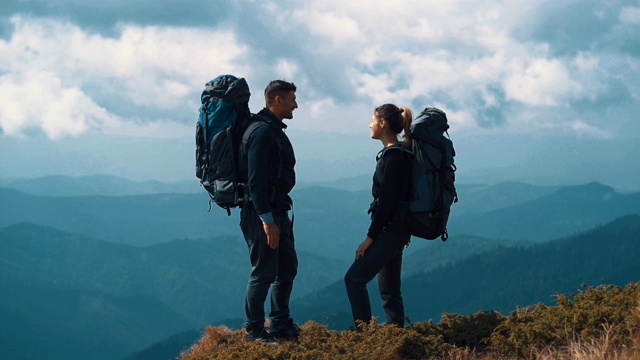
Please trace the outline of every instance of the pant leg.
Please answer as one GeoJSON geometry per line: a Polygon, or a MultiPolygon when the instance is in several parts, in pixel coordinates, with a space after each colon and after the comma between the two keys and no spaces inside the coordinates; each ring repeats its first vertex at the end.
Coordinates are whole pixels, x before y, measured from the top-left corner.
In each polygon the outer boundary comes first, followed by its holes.
{"type": "Polygon", "coordinates": [[[348,297],[351,305],[354,322],[360,320],[366,322],[371,321],[371,306],[366,286],[383,268],[386,264],[399,254],[400,257],[406,241],[391,232],[384,233],[368,248],[363,257],[359,259],[355,260],[345,275],[344,279],[348,297]]]}
{"type": "Polygon", "coordinates": [[[265,315],[264,304],[266,300],[270,286],[275,280],[278,269],[278,252],[267,245],[266,236],[260,219],[253,206],[247,205],[241,211],[241,219],[240,224],[245,240],[247,243],[252,267],[247,288],[245,300],[245,306],[246,320],[245,327],[247,331],[260,330],[264,327],[264,321],[265,315]]]}
{"type": "Polygon", "coordinates": [[[400,251],[384,266],[378,274],[378,286],[387,323],[391,323],[402,327],[404,326],[405,316],[401,288],[402,251],[400,251]]]}
{"type": "Polygon", "coordinates": [[[271,289],[271,310],[270,314],[271,322],[271,328],[275,331],[285,330],[293,325],[293,321],[290,316],[290,312],[289,303],[294,281],[297,274],[298,262],[295,246],[292,224],[286,212],[274,214],[275,219],[280,231],[280,240],[278,250],[278,268],[277,275],[271,289]]]}

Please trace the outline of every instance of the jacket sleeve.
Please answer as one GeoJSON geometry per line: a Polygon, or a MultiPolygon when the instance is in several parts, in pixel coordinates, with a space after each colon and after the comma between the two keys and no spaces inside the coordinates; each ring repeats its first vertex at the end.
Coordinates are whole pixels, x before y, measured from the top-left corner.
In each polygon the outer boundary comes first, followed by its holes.
{"type": "Polygon", "coordinates": [[[268,163],[269,151],[274,141],[274,135],[272,130],[267,126],[260,126],[252,132],[249,139],[247,152],[248,162],[248,187],[251,200],[257,212],[262,220],[265,224],[273,222],[273,217],[269,195],[269,182],[268,163]]]}
{"type": "Polygon", "coordinates": [[[402,188],[406,182],[404,178],[410,174],[410,163],[407,157],[400,151],[386,151],[383,156],[384,165],[383,170],[381,186],[378,195],[378,203],[375,211],[373,215],[371,224],[368,230],[367,236],[372,238],[374,242],[381,233],[383,228],[391,220],[395,213],[400,207],[402,194],[407,190],[402,188]]]}

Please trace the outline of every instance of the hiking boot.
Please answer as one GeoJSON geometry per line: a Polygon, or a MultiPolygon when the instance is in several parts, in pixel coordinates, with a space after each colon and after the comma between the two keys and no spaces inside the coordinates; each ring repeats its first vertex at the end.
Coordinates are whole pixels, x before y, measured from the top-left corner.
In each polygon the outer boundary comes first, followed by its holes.
{"type": "Polygon", "coordinates": [[[299,338],[300,334],[300,329],[297,325],[293,324],[281,330],[270,329],[268,330],[271,335],[274,336],[277,341],[293,341],[297,342],[299,338]]]}
{"type": "Polygon", "coordinates": [[[269,345],[278,345],[277,341],[275,337],[264,328],[260,330],[256,330],[248,331],[245,328],[245,333],[244,340],[250,342],[256,342],[263,343],[269,345]]]}

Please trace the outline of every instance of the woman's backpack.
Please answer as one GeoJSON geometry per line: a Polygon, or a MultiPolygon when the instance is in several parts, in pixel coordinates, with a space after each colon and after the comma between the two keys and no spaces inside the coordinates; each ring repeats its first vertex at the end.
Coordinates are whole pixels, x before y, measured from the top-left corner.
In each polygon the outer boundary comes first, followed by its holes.
{"type": "Polygon", "coordinates": [[[454,163],[455,150],[447,132],[449,128],[445,112],[433,107],[426,107],[412,122],[411,128],[413,160],[413,193],[406,224],[411,235],[425,239],[432,240],[439,237],[444,241],[448,239],[447,225],[451,205],[458,201],[457,191],[454,184],[456,167],[454,163]]]}

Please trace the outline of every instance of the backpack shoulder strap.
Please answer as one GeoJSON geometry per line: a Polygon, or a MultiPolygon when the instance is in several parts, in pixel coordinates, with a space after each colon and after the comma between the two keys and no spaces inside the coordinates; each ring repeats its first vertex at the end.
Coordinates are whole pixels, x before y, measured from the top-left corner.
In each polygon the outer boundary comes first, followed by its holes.
{"type": "Polygon", "coordinates": [[[246,142],[252,133],[252,132],[261,127],[270,126],[269,121],[269,120],[262,116],[257,114],[251,114],[253,115],[249,123],[245,129],[242,136],[242,142],[246,142]]]}
{"type": "MultiPolygon", "coordinates": [[[[260,114],[253,114],[252,120],[249,124],[245,130],[243,134],[241,143],[241,147],[244,147],[252,133],[252,132],[261,127],[267,127],[272,128],[271,120],[264,116],[260,114]]],[[[275,141],[278,148],[278,155],[280,160],[278,166],[277,174],[277,178],[280,179],[282,172],[282,148],[283,148],[281,139],[277,136],[275,136],[275,141]]],[[[246,149],[241,149],[241,153],[246,153],[246,149]]]]}
{"type": "MultiPolygon", "coordinates": [[[[377,163],[376,168],[381,165],[381,169],[384,169],[385,165],[384,159],[384,155],[387,151],[391,150],[396,149],[395,151],[400,151],[408,157],[410,161],[413,161],[414,154],[411,150],[406,148],[401,144],[395,144],[389,147],[385,147],[379,151],[376,157],[376,161],[377,163]]],[[[381,184],[383,179],[379,179],[381,184]]],[[[377,169],[376,172],[377,174],[377,169]]]]}
{"type": "Polygon", "coordinates": [[[413,151],[407,148],[400,144],[396,144],[391,146],[385,147],[379,151],[376,157],[376,160],[383,158],[384,154],[389,150],[396,149],[402,151],[406,154],[410,156],[413,156],[413,151]]]}

